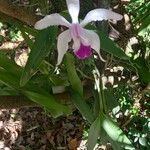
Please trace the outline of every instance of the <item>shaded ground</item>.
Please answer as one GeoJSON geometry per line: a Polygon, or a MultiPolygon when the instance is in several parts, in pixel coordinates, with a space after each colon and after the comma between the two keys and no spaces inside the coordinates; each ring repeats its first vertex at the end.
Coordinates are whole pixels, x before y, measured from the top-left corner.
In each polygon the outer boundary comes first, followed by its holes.
{"type": "Polygon", "coordinates": [[[9,149],[16,150],[24,150],[28,149],[39,150],[63,149],[67,150],[68,149],[76,149],[79,144],[82,137],[83,127],[83,120],[79,114],[75,112],[74,113],[73,115],[66,117],[62,117],[55,119],[50,118],[52,117],[46,115],[46,113],[43,109],[35,107],[31,108],[26,108],[6,110],[1,110],[0,113],[0,149],[9,150],[9,149]]]}
{"type": "MultiPolygon", "coordinates": [[[[34,107],[29,107],[31,108],[12,109],[8,110],[4,109],[0,110],[0,150],[77,150],[86,150],[86,139],[83,139],[83,135],[84,133],[83,132],[84,126],[85,128],[86,123],[82,118],[78,112],[76,110],[72,115],[65,117],[60,117],[56,119],[52,118],[46,114],[46,113],[42,108],[34,107]]],[[[96,150],[111,150],[111,146],[109,144],[105,146],[97,146],[96,150]]],[[[86,135],[84,135],[84,137],[86,137],[86,135]]]]}

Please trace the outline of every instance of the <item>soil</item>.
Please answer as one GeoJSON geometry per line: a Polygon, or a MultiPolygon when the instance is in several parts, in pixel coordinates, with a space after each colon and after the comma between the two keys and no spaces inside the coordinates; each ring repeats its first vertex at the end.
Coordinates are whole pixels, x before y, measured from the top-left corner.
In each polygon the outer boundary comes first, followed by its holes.
{"type": "Polygon", "coordinates": [[[82,118],[77,111],[72,114],[72,115],[64,117],[60,117],[56,119],[48,115],[42,108],[36,107],[24,107],[26,108],[14,109],[4,109],[0,110],[0,150],[56,150],[60,150],[77,149],[80,143],[82,138],[84,125],[85,123],[82,118]]]}

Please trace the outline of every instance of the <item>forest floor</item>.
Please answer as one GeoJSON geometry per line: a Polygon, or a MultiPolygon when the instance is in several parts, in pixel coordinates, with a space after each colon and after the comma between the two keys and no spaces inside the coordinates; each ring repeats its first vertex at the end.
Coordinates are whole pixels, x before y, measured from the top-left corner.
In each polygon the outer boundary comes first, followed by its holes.
{"type": "MultiPolygon", "coordinates": [[[[23,107],[25,108],[15,109],[4,109],[0,110],[0,150],[77,150],[86,150],[86,144],[87,140],[86,131],[84,131],[84,129],[86,125],[86,121],[82,119],[82,118],[78,112],[79,111],[76,111],[71,115],[65,117],[53,118],[48,115],[42,108],[36,107],[23,107]],[[84,134],[85,140],[83,137],[84,134]]],[[[111,150],[111,146],[109,144],[105,146],[97,146],[96,150],[111,150]]]]}

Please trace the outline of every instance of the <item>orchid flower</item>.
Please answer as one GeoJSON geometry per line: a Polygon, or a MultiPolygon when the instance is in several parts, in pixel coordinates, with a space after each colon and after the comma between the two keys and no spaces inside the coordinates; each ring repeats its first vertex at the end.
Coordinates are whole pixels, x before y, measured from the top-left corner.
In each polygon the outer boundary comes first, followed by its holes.
{"type": "Polygon", "coordinates": [[[49,27],[49,26],[60,25],[68,27],[68,29],[61,33],[58,37],[57,45],[58,55],[57,66],[61,63],[63,58],[69,47],[68,44],[72,39],[73,41],[73,51],[76,56],[80,59],[84,59],[90,57],[92,53],[92,49],[96,51],[100,57],[100,40],[98,35],[94,31],[85,29],[84,27],[89,23],[93,21],[110,20],[121,20],[123,16],[119,14],[107,9],[96,9],[89,11],[83,20],[79,23],[79,19],[78,19],[80,7],[79,0],[66,0],[68,10],[72,20],[72,23],[70,23],[62,16],[57,13],[51,14],[46,16],[35,24],[35,28],[39,30],[49,27]]]}

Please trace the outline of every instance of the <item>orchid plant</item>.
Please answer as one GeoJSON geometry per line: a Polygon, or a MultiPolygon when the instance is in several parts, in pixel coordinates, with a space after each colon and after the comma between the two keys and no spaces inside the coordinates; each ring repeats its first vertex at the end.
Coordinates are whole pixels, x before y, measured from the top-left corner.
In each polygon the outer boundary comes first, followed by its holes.
{"type": "Polygon", "coordinates": [[[58,37],[57,47],[58,53],[57,66],[61,63],[63,58],[69,47],[68,44],[72,39],[73,41],[73,51],[76,56],[80,59],[84,59],[90,57],[92,54],[92,49],[96,51],[100,57],[100,40],[98,35],[94,31],[85,29],[84,27],[89,23],[93,21],[112,20],[117,20],[117,21],[122,19],[122,15],[119,14],[107,9],[104,9],[100,8],[92,10],[88,12],[84,19],[80,22],[78,17],[80,8],[79,0],[66,0],[68,10],[72,20],[72,23],[69,23],[64,17],[57,13],[51,14],[46,16],[42,19],[37,22],[36,21],[35,27],[36,29],[41,30],[46,28],[50,26],[59,25],[65,26],[69,28],[68,29],[61,33],[58,37]]]}

